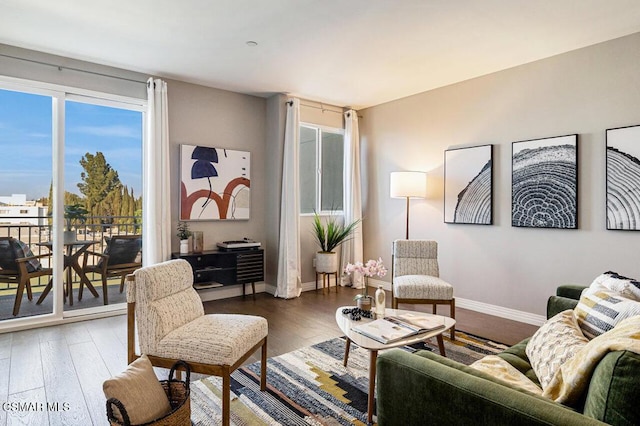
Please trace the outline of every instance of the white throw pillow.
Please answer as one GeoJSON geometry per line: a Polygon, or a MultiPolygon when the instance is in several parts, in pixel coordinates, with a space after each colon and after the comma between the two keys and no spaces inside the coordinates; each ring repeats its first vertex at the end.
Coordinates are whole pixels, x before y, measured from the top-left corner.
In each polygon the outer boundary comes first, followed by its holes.
{"type": "Polygon", "coordinates": [[[610,271],[602,274],[595,278],[589,287],[583,291],[583,294],[592,294],[601,291],[608,291],[617,293],[626,298],[638,301],[640,301],[640,282],[636,280],[619,275],[615,272],[610,271]]]}
{"type": "Polygon", "coordinates": [[[525,351],[532,367],[544,391],[562,364],[568,360],[588,343],[588,339],[583,335],[572,310],[566,310],[546,321],[531,338],[526,347],[525,351]]]}

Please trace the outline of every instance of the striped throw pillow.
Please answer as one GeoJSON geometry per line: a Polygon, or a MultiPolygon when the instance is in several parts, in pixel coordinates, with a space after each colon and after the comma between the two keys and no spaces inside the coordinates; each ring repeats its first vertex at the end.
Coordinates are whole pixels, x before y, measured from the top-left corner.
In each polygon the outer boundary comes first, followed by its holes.
{"type": "Polygon", "coordinates": [[[579,325],[583,333],[587,338],[591,339],[608,331],[615,327],[618,323],[625,319],[636,315],[640,315],[640,302],[625,297],[616,292],[608,291],[602,291],[590,292],[584,291],[575,310],[575,314],[579,325]]]}

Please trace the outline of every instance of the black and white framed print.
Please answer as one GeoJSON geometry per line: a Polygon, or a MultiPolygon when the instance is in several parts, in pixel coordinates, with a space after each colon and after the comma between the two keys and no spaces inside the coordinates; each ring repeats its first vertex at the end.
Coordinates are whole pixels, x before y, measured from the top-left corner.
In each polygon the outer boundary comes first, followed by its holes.
{"type": "Polygon", "coordinates": [[[606,210],[607,230],[640,230],[640,125],[632,126],[606,130],[606,210]]]}
{"type": "Polygon", "coordinates": [[[444,195],[444,223],[492,225],[493,218],[493,144],[480,146],[446,150],[444,161],[445,186],[444,195]]]}
{"type": "Polygon", "coordinates": [[[512,144],[512,226],[519,227],[578,229],[578,134],[514,142],[512,144]]]}

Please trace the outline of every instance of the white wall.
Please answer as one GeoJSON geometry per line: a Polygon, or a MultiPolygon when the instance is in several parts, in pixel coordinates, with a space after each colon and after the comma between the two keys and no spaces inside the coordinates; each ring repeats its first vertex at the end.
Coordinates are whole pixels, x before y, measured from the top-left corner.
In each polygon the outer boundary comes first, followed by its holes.
{"type": "Polygon", "coordinates": [[[640,246],[640,233],[605,230],[605,129],[640,123],[640,33],[622,38],[363,110],[360,122],[363,149],[365,209],[364,230],[365,258],[381,257],[390,264],[392,240],[404,237],[405,201],[389,198],[389,173],[398,170],[422,170],[428,172],[430,191],[428,200],[411,200],[411,237],[438,240],[441,276],[455,285],[455,297],[544,316],[547,297],[562,283],[589,284],[596,275],[610,269],[631,277],[640,277],[637,251],[640,246]],[[579,230],[515,228],[511,226],[511,142],[560,135],[579,133],[579,230]],[[443,224],[443,155],[447,148],[494,143],[494,226],[443,224]]]}

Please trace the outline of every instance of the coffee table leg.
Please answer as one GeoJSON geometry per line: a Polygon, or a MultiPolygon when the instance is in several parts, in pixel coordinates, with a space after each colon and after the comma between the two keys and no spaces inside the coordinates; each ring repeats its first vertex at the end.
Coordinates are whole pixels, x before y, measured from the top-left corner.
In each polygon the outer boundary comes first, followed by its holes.
{"type": "Polygon", "coordinates": [[[442,334],[439,334],[435,337],[437,337],[437,340],[440,353],[441,356],[446,357],[445,351],[443,338],[442,334]]]}
{"type": "Polygon", "coordinates": [[[376,369],[376,365],[377,355],[378,351],[372,349],[370,357],[370,366],[369,383],[368,406],[367,420],[369,424],[372,424],[373,414],[373,408],[375,400],[375,389],[376,369]]]}
{"type": "Polygon", "coordinates": [[[351,341],[347,336],[346,341],[345,352],[343,361],[343,365],[346,367],[347,365],[350,348],[351,341]]]}

